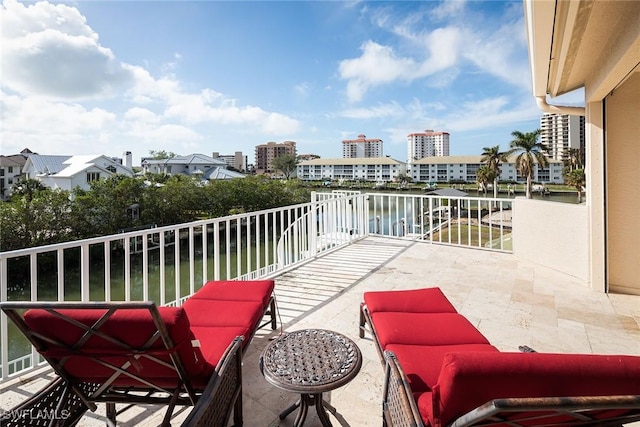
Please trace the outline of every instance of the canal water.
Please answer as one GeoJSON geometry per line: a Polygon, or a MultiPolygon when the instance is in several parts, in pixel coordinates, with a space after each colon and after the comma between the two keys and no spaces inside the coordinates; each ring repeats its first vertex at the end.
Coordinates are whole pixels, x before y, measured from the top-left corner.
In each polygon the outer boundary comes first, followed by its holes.
{"type": "MultiPolygon", "coordinates": [[[[381,197],[377,205],[371,199],[369,231],[385,234],[398,235],[399,218],[412,218],[414,207],[409,204],[397,203],[393,197],[387,198],[381,197]],[[374,210],[374,206],[383,211],[387,220],[378,225],[375,218],[382,212],[374,210]]],[[[267,235],[260,235],[262,261],[256,261],[254,254],[253,266],[247,266],[244,262],[238,267],[237,241],[235,235],[229,239],[232,244],[228,254],[224,246],[219,248],[220,278],[234,278],[239,275],[247,273],[249,268],[264,267],[267,259],[271,263],[275,262],[271,231],[267,231],[267,235]]],[[[101,301],[105,299],[105,271],[101,244],[91,248],[90,301],[101,301]]],[[[80,288],[80,268],[77,264],[78,254],[71,251],[65,251],[65,278],[64,293],[66,301],[79,301],[81,293],[80,288]]],[[[121,301],[125,299],[125,270],[122,258],[115,249],[110,266],[110,285],[111,301],[121,301]]],[[[152,247],[148,254],[148,266],[149,300],[160,302],[160,247],[152,247]]],[[[165,301],[175,301],[176,268],[174,243],[165,246],[165,301]]],[[[141,252],[131,255],[130,278],[131,300],[143,300],[143,258],[141,252]]],[[[178,239],[181,246],[179,268],[180,295],[189,295],[191,261],[189,260],[188,239],[178,239]]],[[[30,352],[29,343],[9,320],[9,360],[26,355],[30,352]]],[[[38,301],[55,301],[57,297],[57,275],[43,273],[38,276],[38,301]]],[[[27,278],[29,274],[24,274],[25,280],[10,283],[8,294],[9,300],[31,300],[30,289],[27,278]]],[[[202,277],[202,237],[195,236],[194,243],[196,247],[196,254],[194,260],[194,283],[201,284],[207,280],[202,277]]],[[[534,192],[533,197],[537,199],[567,203],[577,203],[577,193],[566,193],[542,195],[534,192]]],[[[249,241],[244,237],[240,239],[240,259],[244,261],[247,251],[257,254],[256,239],[254,235],[249,241]]],[[[214,240],[210,235],[207,251],[208,275],[212,278],[214,270],[214,240]]],[[[468,191],[469,197],[493,197],[492,191],[485,195],[481,192],[468,191]]],[[[55,263],[55,257],[51,260],[41,260],[45,263],[55,263]]],[[[11,264],[7,271],[11,278],[11,264]]],[[[397,196],[408,193],[404,191],[397,196]]]]}

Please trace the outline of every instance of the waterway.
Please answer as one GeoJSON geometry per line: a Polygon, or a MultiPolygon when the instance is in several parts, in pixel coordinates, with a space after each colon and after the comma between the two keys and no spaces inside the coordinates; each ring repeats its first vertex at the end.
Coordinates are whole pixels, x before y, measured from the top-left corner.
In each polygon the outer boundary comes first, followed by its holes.
{"type": "MultiPolygon", "coordinates": [[[[207,252],[207,264],[208,276],[213,277],[214,265],[218,261],[221,279],[233,278],[246,273],[251,269],[262,267],[275,260],[271,230],[259,235],[261,259],[257,259],[258,248],[255,235],[248,240],[245,235],[241,237],[239,251],[235,232],[229,239],[231,244],[228,252],[224,243],[218,248],[219,260],[215,259],[214,237],[209,234],[207,252]],[[251,267],[246,264],[246,256],[249,250],[254,255],[251,267]],[[242,262],[238,263],[238,255],[242,262]]],[[[383,234],[398,235],[398,218],[413,218],[413,210],[418,208],[402,202],[397,203],[395,198],[381,198],[376,205],[371,199],[369,232],[375,232],[376,228],[383,234]],[[386,219],[376,225],[375,218],[383,212],[386,219]],[[381,211],[374,211],[374,205],[381,211]]],[[[102,244],[91,248],[90,301],[105,301],[105,270],[102,244]]],[[[77,264],[78,254],[71,251],[65,251],[65,261],[64,296],[66,301],[77,301],[81,300],[80,279],[80,268],[77,264]]],[[[111,301],[121,301],[125,299],[125,270],[122,254],[114,250],[109,271],[111,301]]],[[[9,263],[8,274],[10,278],[14,274],[25,279],[12,282],[8,290],[9,300],[31,300],[30,289],[28,285],[28,261],[21,266],[13,266],[9,263]],[[23,270],[11,272],[12,268],[23,270]]],[[[148,278],[149,300],[160,302],[160,247],[152,247],[148,254],[148,278]]],[[[164,301],[175,301],[176,268],[174,243],[165,246],[165,289],[164,301]]],[[[143,300],[143,258],[141,253],[131,255],[130,278],[130,300],[143,300]]],[[[180,262],[177,264],[180,276],[180,296],[188,295],[190,291],[191,262],[189,255],[187,238],[183,238],[178,240],[181,247],[179,252],[180,262]]],[[[55,274],[40,273],[38,277],[37,293],[39,301],[55,301],[57,297],[57,278],[55,274]]],[[[11,322],[9,322],[9,360],[29,354],[30,347],[27,341],[11,322]]],[[[207,280],[202,276],[202,238],[198,236],[193,240],[196,248],[193,264],[194,283],[201,284],[207,280]]],[[[543,195],[535,192],[532,196],[536,199],[567,203],[578,203],[577,193],[555,193],[543,195]]],[[[492,192],[484,193],[473,190],[467,192],[470,197],[494,197],[492,192]]],[[[44,264],[56,262],[54,253],[51,259],[38,260],[44,264]]],[[[404,194],[419,192],[403,192],[396,193],[400,197],[404,194]]],[[[524,195],[519,193],[509,199],[524,195]]],[[[227,238],[223,236],[220,241],[225,242],[227,238]]]]}

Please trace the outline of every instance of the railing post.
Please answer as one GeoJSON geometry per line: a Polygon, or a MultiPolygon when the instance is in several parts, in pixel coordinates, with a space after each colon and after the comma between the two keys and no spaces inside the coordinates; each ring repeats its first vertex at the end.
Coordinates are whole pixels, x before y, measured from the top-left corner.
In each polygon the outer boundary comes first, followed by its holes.
{"type": "Polygon", "coordinates": [[[309,227],[310,233],[308,241],[309,243],[309,252],[311,258],[315,257],[317,253],[318,231],[318,222],[321,215],[318,207],[317,198],[317,194],[314,190],[311,194],[311,201],[309,219],[309,227]]]}
{"type": "MultiPolygon", "coordinates": [[[[0,350],[1,376],[2,380],[8,379],[9,372],[8,334],[8,321],[7,317],[3,311],[0,311],[0,350]]],[[[7,283],[7,258],[0,258],[0,283],[5,284],[7,283]]],[[[8,301],[8,291],[7,286],[0,286],[0,302],[4,302],[8,301]]]]}

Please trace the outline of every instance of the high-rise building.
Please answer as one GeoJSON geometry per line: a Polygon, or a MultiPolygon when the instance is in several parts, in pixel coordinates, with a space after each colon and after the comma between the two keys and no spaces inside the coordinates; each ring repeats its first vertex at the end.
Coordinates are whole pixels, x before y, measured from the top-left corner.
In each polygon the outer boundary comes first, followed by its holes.
{"type": "Polygon", "coordinates": [[[248,161],[247,156],[243,155],[241,151],[237,151],[232,155],[222,155],[218,152],[212,152],[212,158],[217,159],[223,160],[228,166],[233,168],[240,172],[244,172],[248,170],[248,161]]]}
{"type": "Polygon", "coordinates": [[[360,134],[356,140],[342,140],[343,148],[343,158],[370,158],[383,157],[383,141],[380,139],[367,139],[364,134],[360,134]]]}
{"type": "Polygon", "coordinates": [[[546,151],[547,156],[555,160],[563,161],[569,159],[570,149],[577,149],[584,154],[585,142],[585,117],[565,114],[545,113],[540,120],[540,142],[546,151]]]}
{"type": "Polygon", "coordinates": [[[446,132],[437,132],[433,130],[425,130],[424,132],[418,133],[412,133],[407,136],[408,158],[408,162],[411,163],[416,160],[426,157],[439,156],[449,156],[450,144],[449,140],[450,134],[446,132]]]}
{"type": "Polygon", "coordinates": [[[255,146],[255,167],[256,173],[269,173],[274,172],[272,165],[273,159],[282,155],[291,155],[296,156],[296,142],[292,141],[285,141],[281,143],[271,142],[255,146]]]}

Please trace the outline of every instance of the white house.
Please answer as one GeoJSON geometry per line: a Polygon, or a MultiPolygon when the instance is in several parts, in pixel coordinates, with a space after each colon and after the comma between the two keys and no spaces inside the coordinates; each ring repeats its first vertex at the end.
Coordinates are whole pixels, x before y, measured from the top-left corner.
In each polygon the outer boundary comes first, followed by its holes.
{"type": "Polygon", "coordinates": [[[0,155],[0,200],[7,200],[11,195],[14,183],[18,182],[21,176],[23,167],[26,162],[28,155],[33,153],[28,149],[24,149],[20,154],[8,155],[0,155]]]}
{"type": "Polygon", "coordinates": [[[144,173],[149,173],[173,175],[181,174],[198,177],[203,180],[241,178],[245,175],[227,169],[227,164],[223,159],[215,158],[201,154],[191,154],[186,156],[176,156],[171,158],[159,159],[143,158],[141,164],[144,173]]]}
{"type": "MultiPolygon", "coordinates": [[[[477,172],[482,165],[481,156],[430,156],[413,162],[410,173],[413,182],[444,182],[455,181],[476,182],[477,172]]],[[[563,161],[548,159],[549,165],[545,168],[541,168],[535,162],[533,181],[548,184],[564,184],[563,171],[563,161]]],[[[515,164],[515,158],[513,157],[500,165],[501,172],[499,180],[504,181],[525,182],[527,178],[520,175],[515,164]]]]}
{"type": "Polygon", "coordinates": [[[306,180],[341,179],[386,182],[393,181],[406,174],[406,163],[387,157],[378,157],[374,158],[352,158],[314,159],[301,162],[297,166],[297,175],[299,179],[306,180]]]}
{"type": "Polygon", "coordinates": [[[88,190],[91,182],[99,179],[106,178],[119,174],[130,176],[134,175],[132,169],[107,156],[101,155],[80,155],[74,156],[29,154],[22,171],[22,176],[28,179],[35,179],[40,181],[45,185],[51,188],[57,188],[70,191],[76,187],[88,190]]]}

